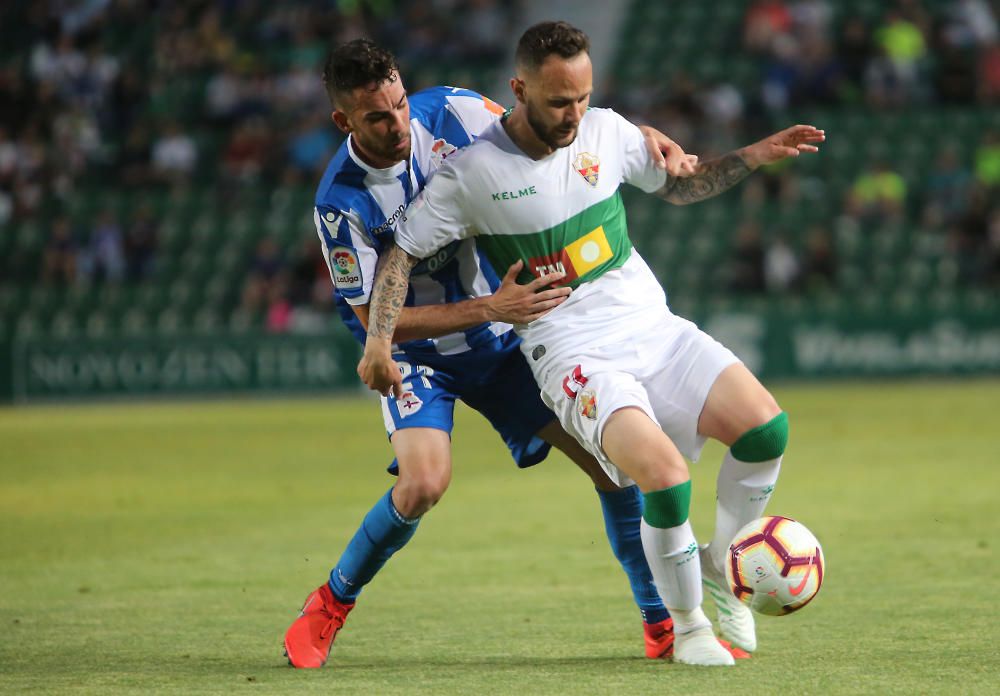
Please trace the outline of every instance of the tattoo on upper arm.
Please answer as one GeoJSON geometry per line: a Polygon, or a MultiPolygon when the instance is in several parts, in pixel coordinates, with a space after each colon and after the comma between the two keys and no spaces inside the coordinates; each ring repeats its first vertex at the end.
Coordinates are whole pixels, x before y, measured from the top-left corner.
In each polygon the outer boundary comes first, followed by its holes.
{"type": "Polygon", "coordinates": [[[732,152],[720,158],[699,164],[695,174],[687,178],[669,177],[663,187],[656,194],[671,203],[682,205],[708,199],[727,190],[744,179],[751,173],[751,169],[739,154],[732,152]]]}
{"type": "Polygon", "coordinates": [[[375,337],[391,339],[405,303],[409,282],[410,272],[419,260],[393,244],[387,253],[382,257],[380,266],[374,282],[370,311],[368,333],[375,337]]]}

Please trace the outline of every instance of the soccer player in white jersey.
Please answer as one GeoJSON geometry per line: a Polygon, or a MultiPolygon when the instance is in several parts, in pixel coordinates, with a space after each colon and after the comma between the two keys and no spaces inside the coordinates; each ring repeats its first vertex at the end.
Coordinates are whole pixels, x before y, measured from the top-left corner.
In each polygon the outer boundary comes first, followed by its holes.
{"type": "Polygon", "coordinates": [[[373,290],[366,350],[358,371],[371,389],[400,392],[399,372],[391,361],[390,340],[405,294],[411,267],[455,240],[475,239],[495,267],[523,261],[522,280],[529,282],[559,271],[559,284],[574,289],[568,299],[545,316],[516,327],[546,404],[556,412],[561,423],[600,463],[619,486],[636,482],[643,495],[642,545],[657,588],[675,622],[675,661],[700,665],[732,665],[733,657],[720,646],[701,607],[703,583],[718,605],[722,634],[749,652],[757,647],[752,615],[726,588],[721,570],[728,543],[742,525],[761,516],[775,485],[788,435],[787,418],[770,394],[729,350],[668,309],[662,288],[629,241],[619,187],[626,182],[680,205],[702,200],[728,189],[763,164],[815,150],[825,134],[811,126],[795,126],[715,160],[700,163],[694,177],[677,179],[654,167],[636,127],[609,109],[588,109],[593,79],[586,34],[561,21],[532,26],[519,40],[512,88],[518,103],[508,117],[486,129],[475,143],[450,159],[408,209],[394,239],[398,247],[386,250],[373,290]],[[695,462],[708,436],[728,446],[718,477],[716,529],[711,542],[700,552],[688,519],[692,485],[685,457],[695,462]]]}
{"type": "MultiPolygon", "coordinates": [[[[486,416],[502,436],[519,466],[530,466],[544,459],[551,443],[560,448],[593,479],[601,501],[609,540],[627,575],[643,619],[646,654],[650,657],[669,656],[673,639],[670,619],[656,592],[642,549],[639,533],[642,500],[636,488],[615,486],[590,454],[564,432],[542,400],[509,323],[530,321],[565,299],[569,289],[543,289],[555,276],[520,286],[513,280],[518,264],[502,283],[474,241],[454,243],[416,269],[395,336],[394,356],[404,373],[405,393],[382,401],[383,417],[398,461],[390,467],[399,480],[371,509],[323,585],[309,595],[299,618],[287,630],[284,643],[290,663],[297,667],[318,667],[325,663],[333,641],[361,591],[386,561],[410,540],[422,515],[442,497],[451,477],[450,436],[454,403],[459,397],[486,416]]],[[[350,136],[331,161],[317,191],[314,221],[329,264],[340,316],[360,341],[364,342],[371,286],[380,252],[389,247],[403,210],[445,160],[500,117],[503,109],[480,95],[465,89],[438,87],[407,96],[392,55],[368,41],[358,39],[332,51],[324,76],[334,106],[333,121],[350,136]]],[[[660,146],[670,147],[665,167],[678,174],[694,170],[684,152],[661,134],[661,141],[650,141],[651,156],[658,156],[660,146]]]]}

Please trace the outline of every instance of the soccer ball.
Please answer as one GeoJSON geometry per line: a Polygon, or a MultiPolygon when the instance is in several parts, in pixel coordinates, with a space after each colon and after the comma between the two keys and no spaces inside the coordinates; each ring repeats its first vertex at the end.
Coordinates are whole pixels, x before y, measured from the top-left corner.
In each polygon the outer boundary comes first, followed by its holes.
{"type": "Polygon", "coordinates": [[[825,571],[822,549],[814,535],[801,523],[782,516],[767,516],[749,523],[740,530],[731,543],[725,570],[729,586],[734,595],[749,605],[757,613],[768,615],[783,615],[801,609],[815,597],[821,587],[825,571]]]}

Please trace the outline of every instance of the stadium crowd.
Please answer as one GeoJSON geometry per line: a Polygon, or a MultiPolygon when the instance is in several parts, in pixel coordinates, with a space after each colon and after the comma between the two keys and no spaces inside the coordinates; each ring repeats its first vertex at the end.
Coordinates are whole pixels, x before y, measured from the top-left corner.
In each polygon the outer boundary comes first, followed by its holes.
{"type": "MultiPolygon", "coordinates": [[[[997,5],[986,0],[949,0],[926,4],[920,0],[889,0],[873,22],[848,11],[844,21],[834,22],[836,6],[828,0],[755,0],[746,4],[740,35],[731,41],[754,63],[756,77],[748,87],[724,79],[699,83],[682,65],[651,82],[611,82],[605,101],[635,121],[656,125],[701,157],[725,152],[768,131],[774,122],[816,108],[893,115],[909,110],[996,109],[1000,104],[1000,35],[997,5]]],[[[857,177],[848,186],[839,211],[826,225],[814,224],[804,231],[776,229],[765,235],[753,213],[761,200],[770,199],[788,207],[803,205],[803,186],[794,169],[780,169],[747,183],[741,204],[746,217],[734,230],[732,256],[724,277],[729,290],[743,292],[798,292],[837,286],[836,236],[857,236],[864,227],[874,228],[874,234],[911,224],[937,245],[960,286],[1000,286],[1000,120],[994,116],[991,127],[980,133],[969,157],[962,158],[957,141],[966,136],[942,129],[933,142],[932,166],[916,175],[899,171],[891,153],[873,138],[852,144],[857,177]],[[788,239],[801,234],[806,243],[794,251],[788,239]]],[[[831,139],[849,136],[827,123],[831,139]]],[[[817,195],[836,195],[837,191],[827,189],[817,195]]]]}
{"type": "MultiPolygon", "coordinates": [[[[307,215],[310,193],[341,137],[331,125],[318,69],[329,43],[368,34],[397,53],[411,88],[446,82],[489,90],[506,52],[506,30],[518,17],[518,5],[494,0],[377,1],[332,3],[211,0],[164,4],[143,0],[97,0],[79,4],[53,1],[5,5],[0,14],[0,228],[11,231],[29,221],[42,229],[40,250],[33,255],[15,247],[3,263],[5,281],[65,286],[142,285],[163,267],[162,211],[147,194],[164,195],[168,205],[196,198],[224,214],[241,209],[248,200],[286,201],[298,194],[304,202],[297,232],[254,240],[237,264],[245,271],[232,301],[241,316],[259,317],[274,331],[294,328],[296,307],[329,312],[329,279],[307,215]],[[119,205],[122,195],[136,204],[119,205]]],[[[892,114],[931,108],[996,108],[1000,103],[1000,38],[997,5],[986,0],[891,0],[874,19],[857,16],[840,21],[830,0],[755,0],[746,4],[728,61],[754,61],[755,77],[749,84],[699,81],[680,65],[645,81],[608,80],[602,102],[638,121],[655,125],[704,158],[770,130],[773,120],[816,107],[892,114]]],[[[793,166],[753,179],[738,196],[743,217],[733,227],[723,286],[733,293],[806,293],[839,287],[838,249],[843,237],[910,225],[947,261],[958,285],[992,288],[1000,283],[1000,124],[995,121],[969,152],[944,131],[933,143],[935,165],[918,175],[902,171],[890,152],[858,142],[853,165],[856,174],[834,216],[805,230],[768,229],[753,212],[765,201],[793,207],[809,194],[793,166]]]]}

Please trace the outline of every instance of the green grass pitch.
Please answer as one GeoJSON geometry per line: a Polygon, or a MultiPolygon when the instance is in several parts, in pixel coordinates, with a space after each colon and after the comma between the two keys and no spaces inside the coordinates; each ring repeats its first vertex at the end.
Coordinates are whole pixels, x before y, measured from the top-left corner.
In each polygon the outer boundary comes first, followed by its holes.
{"type": "MultiPolygon", "coordinates": [[[[784,473],[768,511],[803,520],[823,542],[829,568],[816,602],[794,616],[759,619],[759,653],[732,669],[707,670],[643,659],[641,629],[625,580],[606,543],[597,498],[582,474],[560,456],[528,471],[517,471],[487,424],[465,408],[459,412],[452,488],[412,541],[365,590],[324,670],[292,671],[281,656],[281,638],[307,592],[319,584],[366,511],[392,482],[382,469],[391,457],[375,401],[362,399],[97,405],[0,410],[0,693],[444,694],[831,694],[996,693],[1000,686],[998,610],[1000,513],[999,381],[786,385],[775,392],[793,420],[784,473]]],[[[693,521],[700,538],[711,534],[714,480],[722,449],[711,445],[694,471],[693,521]]]]}

